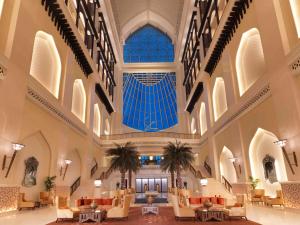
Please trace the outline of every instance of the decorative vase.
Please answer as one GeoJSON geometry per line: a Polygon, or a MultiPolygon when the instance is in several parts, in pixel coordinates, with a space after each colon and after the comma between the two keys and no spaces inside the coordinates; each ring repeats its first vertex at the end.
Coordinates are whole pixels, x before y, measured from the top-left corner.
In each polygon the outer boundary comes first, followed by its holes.
{"type": "Polygon", "coordinates": [[[95,210],[98,206],[96,202],[94,201],[96,200],[93,200],[90,206],[91,208],[91,209],[95,210]]]}
{"type": "Polygon", "coordinates": [[[206,208],[208,211],[213,205],[210,201],[206,200],[203,205],[205,209],[206,208]]]}

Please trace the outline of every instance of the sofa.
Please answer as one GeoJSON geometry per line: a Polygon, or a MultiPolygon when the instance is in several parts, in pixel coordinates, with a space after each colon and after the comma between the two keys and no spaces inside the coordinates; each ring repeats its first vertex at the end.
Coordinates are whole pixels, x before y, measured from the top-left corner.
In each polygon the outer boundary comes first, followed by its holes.
{"type": "Polygon", "coordinates": [[[117,199],[115,198],[81,198],[83,199],[79,199],[75,200],[75,206],[80,209],[85,208],[89,208],[92,202],[95,202],[98,206],[99,209],[103,209],[108,210],[115,206],[117,206],[117,199]]]}
{"type": "Polygon", "coordinates": [[[221,197],[207,197],[203,196],[199,197],[192,197],[192,196],[188,198],[185,198],[185,202],[183,202],[184,205],[193,209],[200,208],[198,207],[203,207],[203,205],[205,201],[209,201],[209,202],[213,203],[213,207],[216,208],[224,208],[225,206],[225,199],[221,197]]]}

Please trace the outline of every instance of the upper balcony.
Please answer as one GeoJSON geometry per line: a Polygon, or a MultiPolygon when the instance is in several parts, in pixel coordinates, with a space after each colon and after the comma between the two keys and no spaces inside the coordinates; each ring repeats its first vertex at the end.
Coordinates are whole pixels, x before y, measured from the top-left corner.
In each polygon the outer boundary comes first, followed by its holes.
{"type": "Polygon", "coordinates": [[[100,0],[94,0],[90,1],[84,0],[42,0],[42,5],[44,5],[46,10],[66,43],[71,49],[84,74],[88,76],[92,74],[96,74],[96,80],[98,83],[95,88],[97,94],[105,105],[109,112],[113,112],[113,107],[112,103],[114,95],[114,88],[116,85],[114,78],[114,67],[116,63],[116,60],[104,18],[99,1],[100,0]]]}

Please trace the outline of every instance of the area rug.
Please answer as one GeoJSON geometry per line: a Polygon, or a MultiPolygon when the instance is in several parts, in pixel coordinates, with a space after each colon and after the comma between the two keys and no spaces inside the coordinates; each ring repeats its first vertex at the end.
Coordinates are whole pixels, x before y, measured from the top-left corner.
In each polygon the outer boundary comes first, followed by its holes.
{"type": "MultiPolygon", "coordinates": [[[[115,220],[107,220],[102,223],[92,223],[99,225],[142,225],[146,224],[157,225],[188,225],[192,224],[211,225],[215,224],[216,225],[259,225],[259,224],[251,221],[241,220],[235,220],[219,222],[194,222],[193,220],[189,220],[179,221],[175,220],[173,211],[172,207],[159,207],[159,216],[151,215],[146,215],[142,216],[141,207],[134,207],[130,208],[128,220],[121,220],[123,221],[115,220]]],[[[76,222],[53,222],[48,225],[53,225],[57,224],[64,225],[76,225],[80,223],[76,222]]]]}
{"type": "MultiPolygon", "coordinates": [[[[168,202],[167,198],[155,198],[154,201],[154,203],[168,203],[168,202]]],[[[147,202],[146,198],[136,198],[135,201],[136,204],[146,204],[147,202]]]]}

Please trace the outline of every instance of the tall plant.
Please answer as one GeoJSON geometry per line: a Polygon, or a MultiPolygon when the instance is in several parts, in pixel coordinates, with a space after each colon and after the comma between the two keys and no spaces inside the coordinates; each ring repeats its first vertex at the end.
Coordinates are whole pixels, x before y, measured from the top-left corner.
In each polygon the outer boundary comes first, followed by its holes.
{"type": "MultiPolygon", "coordinates": [[[[173,174],[176,170],[177,178],[177,182],[178,188],[182,189],[182,184],[181,171],[184,170],[188,169],[192,164],[194,160],[194,157],[192,152],[192,148],[185,143],[181,143],[181,142],[176,140],[175,144],[171,142],[170,141],[168,145],[164,147],[163,159],[161,163],[161,166],[162,170],[166,171],[166,170],[170,171],[171,175],[171,180],[172,178],[172,172],[173,170],[173,174]]],[[[172,188],[174,186],[173,182],[172,184],[172,188]]]]}
{"type": "Polygon", "coordinates": [[[257,178],[253,178],[252,176],[249,176],[250,184],[252,188],[252,190],[257,189],[255,188],[259,185],[257,184],[261,181],[257,178]]]}
{"type": "MultiPolygon", "coordinates": [[[[128,142],[123,145],[115,144],[115,147],[107,150],[106,152],[106,156],[111,157],[109,170],[115,171],[119,171],[121,174],[121,189],[125,189],[125,175],[127,171],[132,171],[129,173],[136,172],[139,168],[140,167],[139,160],[139,155],[137,151],[136,152],[136,147],[130,142],[128,142]]],[[[131,176],[129,179],[130,185],[131,187],[131,176]]]]}
{"type": "Polygon", "coordinates": [[[44,182],[46,191],[49,192],[50,192],[55,185],[55,182],[56,176],[51,176],[53,177],[47,176],[44,182]]]}

